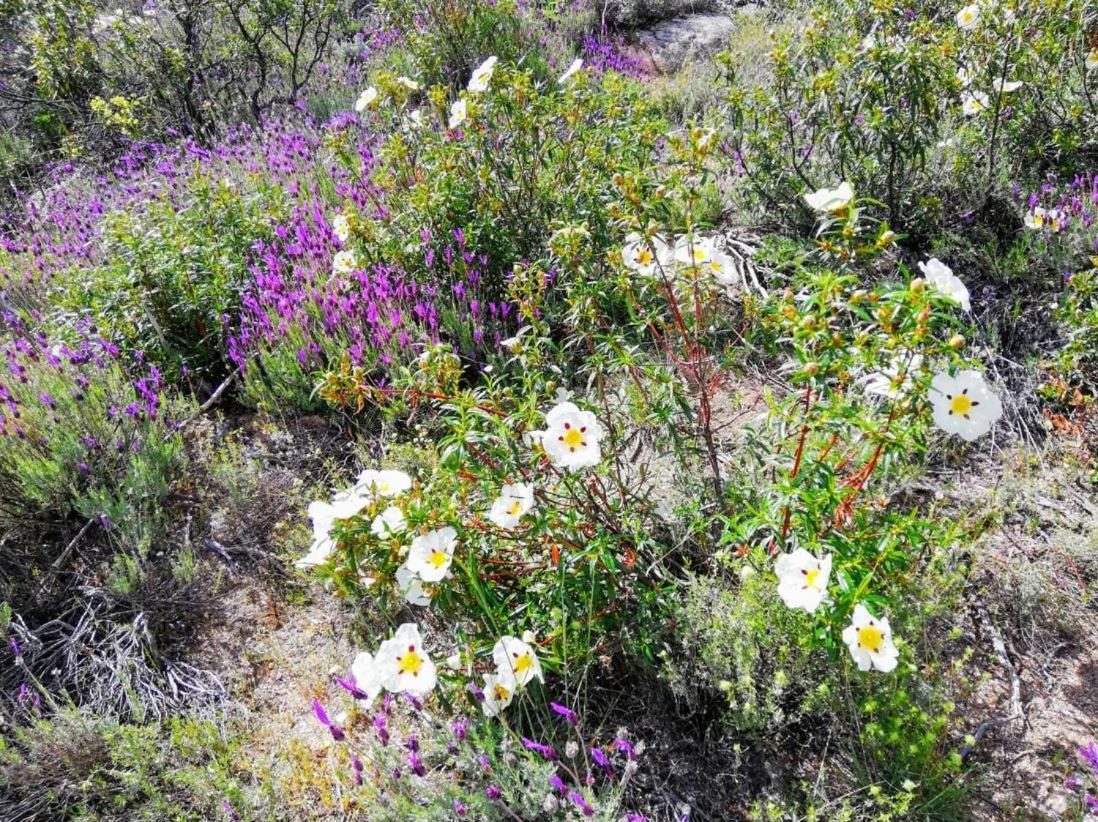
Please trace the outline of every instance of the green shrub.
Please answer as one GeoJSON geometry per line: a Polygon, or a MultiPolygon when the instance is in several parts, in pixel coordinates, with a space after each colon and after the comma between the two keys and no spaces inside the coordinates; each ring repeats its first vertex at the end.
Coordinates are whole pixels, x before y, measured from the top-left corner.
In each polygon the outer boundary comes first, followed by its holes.
{"type": "Polygon", "coordinates": [[[1082,2],[1005,2],[979,5],[979,23],[967,30],[958,24],[954,5],[924,4],[911,13],[900,4],[842,0],[811,5],[807,24],[779,30],[765,70],[743,64],[734,51],[724,59],[729,72],[729,113],[736,172],[742,175],[743,190],[760,214],[807,228],[811,217],[799,195],[846,180],[866,197],[883,202],[892,227],[925,243],[939,226],[947,210],[950,217],[981,209],[1012,180],[1030,179],[1034,171],[1051,166],[1069,168],[1096,113],[1084,90],[1085,69],[1077,54],[1089,21],[1082,2]]]}
{"type": "Polygon", "coordinates": [[[104,334],[128,350],[139,351],[163,370],[168,380],[218,381],[230,370],[226,345],[243,293],[251,278],[249,266],[253,244],[270,236],[275,223],[288,207],[288,195],[280,186],[251,174],[244,183],[229,179],[213,179],[197,169],[182,181],[188,195],[182,204],[165,199],[152,201],[139,211],[111,213],[104,218],[100,264],[85,269],[61,271],[54,276],[56,294],[51,298],[61,325],[73,316],[91,319],[104,334]]]}

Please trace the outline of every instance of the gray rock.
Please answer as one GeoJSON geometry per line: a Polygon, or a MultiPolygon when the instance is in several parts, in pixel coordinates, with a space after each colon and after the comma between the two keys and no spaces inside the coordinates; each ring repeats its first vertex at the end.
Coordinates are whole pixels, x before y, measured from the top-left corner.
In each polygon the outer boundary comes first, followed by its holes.
{"type": "Polygon", "coordinates": [[[688,63],[707,60],[724,48],[736,25],[729,16],[721,14],[691,14],[661,22],[636,32],[636,48],[657,72],[668,74],[676,72],[688,63]]]}

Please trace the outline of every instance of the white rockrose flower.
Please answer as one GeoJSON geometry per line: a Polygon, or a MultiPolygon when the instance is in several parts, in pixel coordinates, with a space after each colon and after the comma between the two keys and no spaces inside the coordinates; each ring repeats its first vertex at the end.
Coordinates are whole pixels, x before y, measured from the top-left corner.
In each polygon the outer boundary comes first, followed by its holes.
{"type": "Polygon", "coordinates": [[[467,117],[467,104],[463,97],[452,102],[448,124],[449,129],[454,129],[464,123],[467,117]]]}
{"type": "Polygon", "coordinates": [[[933,408],[933,419],[935,424],[946,433],[955,434],[970,442],[989,432],[994,424],[1002,415],[1002,405],[1000,399],[987,386],[982,375],[978,371],[967,370],[952,376],[945,372],[938,373],[932,380],[929,395],[933,408]]]}
{"type": "Polygon", "coordinates": [[[497,676],[503,679],[510,677],[519,686],[525,686],[534,678],[544,683],[544,678],[538,658],[532,646],[523,640],[513,636],[502,636],[494,646],[492,654],[497,670],[497,676]]]}
{"type": "Polygon", "coordinates": [[[498,58],[495,56],[490,56],[479,66],[473,71],[467,87],[468,92],[477,93],[486,91],[489,87],[490,83],[498,58]]]}
{"type": "Polygon", "coordinates": [[[381,671],[373,656],[367,652],[359,652],[351,664],[351,676],[355,687],[366,694],[365,702],[367,706],[371,705],[382,690],[381,671]]]}
{"type": "Polygon", "coordinates": [[[379,668],[381,683],[386,690],[399,693],[404,692],[417,696],[424,696],[433,689],[437,681],[435,665],[424,650],[418,626],[414,623],[404,623],[397,629],[392,638],[382,643],[374,660],[379,668]]]}
{"type": "Polygon", "coordinates": [[[819,213],[834,213],[840,211],[848,206],[854,198],[854,192],[850,183],[844,181],[834,189],[822,188],[813,193],[804,195],[804,199],[808,206],[819,213]]]}
{"type": "Polygon", "coordinates": [[[972,30],[979,24],[981,15],[981,9],[979,4],[975,3],[963,7],[957,13],[955,18],[958,26],[964,30],[972,30]]]}
{"type": "Polygon", "coordinates": [[[860,671],[868,671],[872,668],[886,673],[895,669],[898,658],[898,651],[893,642],[891,629],[887,619],[876,619],[863,605],[859,604],[854,609],[851,623],[843,632],[842,637],[860,671]]]}
{"type": "Polygon", "coordinates": [[[396,470],[381,470],[367,469],[360,474],[357,480],[356,487],[364,494],[372,494],[386,498],[394,497],[404,493],[410,489],[412,485],[411,477],[407,473],[396,470]]]}
{"type": "Polygon", "coordinates": [[[954,275],[951,268],[936,258],[932,258],[925,262],[919,262],[919,267],[927,284],[932,286],[944,295],[955,301],[966,311],[971,311],[970,296],[968,289],[962,281],[954,275]]]}
{"type": "Polygon", "coordinates": [[[514,679],[509,677],[492,674],[488,674],[484,678],[482,709],[486,717],[495,717],[505,708],[510,705],[513,699],[516,686],[514,679]]]}
{"type": "Polygon", "coordinates": [[[395,506],[390,506],[375,517],[371,525],[371,532],[379,538],[390,538],[404,531],[406,527],[406,521],[403,511],[395,506]]]}
{"type": "Polygon", "coordinates": [[[798,548],[794,552],[780,555],[775,564],[775,571],[779,579],[778,594],[788,608],[807,610],[811,614],[818,608],[826,595],[832,566],[832,555],[828,554],[819,559],[803,548],[798,548]]]}
{"type": "Polygon", "coordinates": [[[371,86],[362,91],[356,101],[354,107],[355,111],[360,113],[376,101],[380,95],[376,88],[371,86]]]}
{"type": "Polygon", "coordinates": [[[505,530],[512,530],[518,527],[522,517],[535,506],[533,486],[522,483],[504,485],[501,489],[499,497],[493,501],[488,517],[491,522],[505,530]]]}
{"type": "Polygon", "coordinates": [[[416,537],[411,544],[406,566],[420,577],[422,581],[430,583],[439,582],[448,575],[457,543],[457,533],[453,527],[447,526],[416,537]]]}
{"type": "Polygon", "coordinates": [[[604,431],[593,413],[580,409],[571,402],[562,402],[552,408],[546,415],[546,430],[540,433],[541,443],[553,464],[561,468],[578,469],[596,466],[601,460],[600,442],[604,431]]]}
{"type": "Polygon", "coordinates": [[[396,587],[409,605],[420,607],[428,607],[431,602],[431,597],[424,587],[422,581],[416,573],[409,569],[406,563],[398,568],[395,574],[396,587]]]}

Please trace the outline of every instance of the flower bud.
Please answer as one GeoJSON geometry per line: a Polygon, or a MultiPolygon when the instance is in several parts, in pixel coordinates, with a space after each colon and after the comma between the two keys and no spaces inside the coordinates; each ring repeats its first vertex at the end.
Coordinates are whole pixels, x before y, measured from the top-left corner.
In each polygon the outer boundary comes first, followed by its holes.
{"type": "Polygon", "coordinates": [[[949,347],[953,350],[959,350],[966,344],[966,340],[964,336],[958,333],[953,335],[948,342],[949,347]]]}

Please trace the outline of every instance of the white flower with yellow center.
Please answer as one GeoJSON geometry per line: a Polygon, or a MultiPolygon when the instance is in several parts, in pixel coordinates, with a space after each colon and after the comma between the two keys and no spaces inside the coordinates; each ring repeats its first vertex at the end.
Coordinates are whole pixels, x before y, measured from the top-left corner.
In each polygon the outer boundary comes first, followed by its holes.
{"type": "Polygon", "coordinates": [[[735,270],[727,256],[717,248],[712,238],[703,239],[684,235],[676,243],[674,254],[675,261],[686,268],[695,268],[703,273],[711,274],[717,282],[726,286],[736,284],[735,270]]]}
{"type": "Polygon", "coordinates": [[[844,629],[842,636],[859,670],[868,671],[872,668],[886,673],[895,669],[898,658],[898,651],[893,642],[891,629],[887,618],[877,620],[863,605],[859,604],[854,609],[851,624],[844,629]]]}
{"type": "Polygon", "coordinates": [[[487,674],[484,678],[482,709],[486,717],[495,717],[512,702],[516,688],[514,678],[492,674],[487,674]]]}
{"type": "Polygon", "coordinates": [[[967,370],[959,373],[954,377],[944,372],[938,373],[932,380],[928,397],[932,401],[934,423],[946,433],[955,434],[970,442],[989,432],[994,423],[1003,415],[1001,401],[987,386],[982,375],[977,371],[967,370]]]}
{"type": "Polygon", "coordinates": [[[511,636],[502,636],[494,646],[492,654],[497,670],[497,676],[505,680],[509,677],[517,686],[524,687],[533,679],[545,682],[539,660],[532,646],[521,639],[511,636]]]}
{"type": "Polygon", "coordinates": [[[1013,92],[1021,88],[1025,84],[1021,81],[1008,81],[1004,79],[999,82],[998,88],[1000,92],[1005,94],[1013,92]]]}
{"type": "Polygon", "coordinates": [[[395,470],[381,470],[367,469],[360,474],[357,480],[356,486],[363,494],[371,494],[386,498],[395,497],[409,490],[412,485],[411,477],[404,472],[395,470]]]}
{"type": "Polygon", "coordinates": [[[460,98],[452,102],[448,124],[449,129],[455,129],[464,123],[467,117],[467,104],[464,98],[460,98]]]}
{"type": "Polygon", "coordinates": [[[974,78],[975,73],[971,68],[964,66],[958,68],[956,75],[957,78],[962,87],[968,87],[974,78]]]}
{"type": "Polygon", "coordinates": [[[335,542],[330,535],[336,521],[350,518],[359,513],[369,502],[368,498],[356,493],[353,488],[336,493],[331,502],[317,501],[310,503],[307,512],[313,528],[313,542],[308,553],[295,562],[295,567],[300,568],[314,567],[325,563],[334,551],[335,542]]]}
{"type": "Polygon", "coordinates": [[[822,188],[813,193],[804,195],[804,199],[807,205],[818,213],[834,213],[842,211],[850,204],[854,197],[854,192],[850,183],[844,181],[834,189],[822,188]]]}
{"type": "Polygon", "coordinates": [[[404,531],[406,527],[406,521],[403,511],[395,506],[390,506],[375,517],[371,525],[371,532],[380,539],[390,538],[404,531]]]}
{"type": "Polygon", "coordinates": [[[488,89],[498,58],[495,56],[490,56],[478,67],[474,70],[467,86],[467,90],[472,93],[478,93],[486,91],[488,89]]]}
{"type": "Polygon", "coordinates": [[[386,690],[399,693],[403,692],[418,696],[424,696],[433,689],[436,683],[436,667],[425,652],[418,627],[413,623],[404,623],[397,629],[392,638],[382,643],[374,660],[379,668],[382,685],[386,690]]]}
{"type": "Polygon", "coordinates": [[[332,220],[332,230],[341,243],[346,243],[350,237],[351,231],[350,223],[347,217],[341,213],[337,213],[332,220]]]}
{"type": "Polygon", "coordinates": [[[1098,69],[1098,48],[1094,48],[1089,51],[1085,59],[1085,68],[1088,70],[1094,70],[1098,69]]]}
{"type": "Polygon", "coordinates": [[[1047,212],[1045,208],[1039,206],[1034,208],[1032,212],[1027,214],[1024,219],[1025,225],[1029,228],[1038,230],[1043,228],[1046,220],[1047,212]]]}
{"type": "Polygon", "coordinates": [[[559,77],[558,82],[560,85],[564,85],[575,75],[582,69],[583,61],[581,58],[577,58],[571,63],[566,71],[559,77]]]}
{"type": "Polygon", "coordinates": [[[1046,216],[1049,230],[1054,233],[1059,233],[1065,227],[1066,223],[1063,213],[1057,209],[1049,209],[1046,216]]]}
{"type": "Polygon", "coordinates": [[[340,250],[333,256],[332,265],[333,272],[337,274],[346,274],[351,272],[357,267],[358,263],[357,257],[353,251],[349,250],[340,250]]]}
{"type": "Polygon", "coordinates": [[[505,530],[512,530],[518,527],[522,517],[532,509],[535,503],[533,486],[522,483],[504,485],[501,489],[500,495],[492,504],[488,517],[497,526],[505,530]]]}
{"type": "Polygon", "coordinates": [[[973,30],[979,23],[981,14],[981,10],[979,4],[971,4],[964,7],[958,11],[955,18],[958,26],[964,30],[973,30]]]}
{"type": "Polygon", "coordinates": [[[601,460],[600,441],[603,435],[603,429],[594,415],[566,401],[554,406],[546,415],[546,430],[536,433],[554,466],[570,469],[578,469],[596,466],[601,460]]]}
{"type": "Polygon", "coordinates": [[[457,543],[457,533],[453,527],[447,526],[416,537],[411,544],[407,561],[408,568],[419,576],[422,581],[432,583],[441,581],[448,575],[457,543]]]}
{"type": "Polygon", "coordinates": [[[918,264],[927,284],[932,286],[944,295],[959,304],[966,311],[971,311],[970,296],[968,289],[962,281],[954,275],[951,268],[936,258],[932,258],[929,260],[918,264]]]}
{"type": "Polygon", "coordinates": [[[354,659],[351,666],[351,677],[356,688],[366,694],[365,702],[367,706],[371,705],[382,690],[382,672],[373,655],[367,652],[360,652],[354,659]]]}
{"type": "Polygon", "coordinates": [[[787,607],[795,609],[801,608],[811,614],[818,608],[826,595],[832,566],[832,555],[828,554],[819,560],[804,548],[799,548],[791,553],[779,556],[775,564],[775,572],[779,580],[778,593],[787,607]]]}
{"type": "Polygon", "coordinates": [[[633,232],[628,235],[621,251],[623,264],[628,268],[644,276],[650,275],[656,271],[657,267],[664,264],[670,255],[670,250],[667,242],[659,236],[648,236],[633,232]]]}
{"type": "Polygon", "coordinates": [[[395,574],[396,587],[408,604],[419,607],[426,607],[430,605],[431,595],[424,587],[421,580],[415,572],[408,568],[407,564],[403,564],[397,570],[395,574]]]}
{"type": "Polygon", "coordinates": [[[978,115],[987,109],[989,104],[989,100],[987,95],[981,92],[968,92],[963,98],[962,109],[963,113],[967,116],[974,116],[978,115]]]}
{"type": "Polygon", "coordinates": [[[375,102],[379,98],[379,93],[376,88],[371,86],[362,91],[356,101],[354,107],[355,111],[360,113],[375,102]]]}

